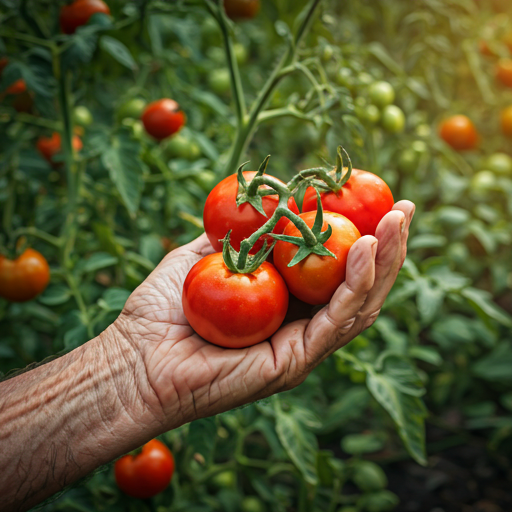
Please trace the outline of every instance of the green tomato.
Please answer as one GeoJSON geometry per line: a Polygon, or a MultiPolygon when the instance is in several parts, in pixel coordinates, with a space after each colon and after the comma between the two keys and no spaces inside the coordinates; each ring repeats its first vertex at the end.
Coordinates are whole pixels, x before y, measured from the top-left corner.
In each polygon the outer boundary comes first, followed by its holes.
{"type": "Polygon", "coordinates": [[[141,116],[146,106],[146,101],[141,98],[132,98],[119,107],[117,112],[117,116],[120,121],[127,118],[139,119],[141,116]]]}
{"type": "Polygon", "coordinates": [[[508,154],[499,152],[492,155],[488,158],[486,167],[491,171],[497,174],[512,174],[512,158],[508,154]]]}
{"type": "Polygon", "coordinates": [[[234,471],[228,471],[224,471],[217,474],[212,477],[212,481],[217,487],[226,488],[233,488],[236,484],[236,475],[234,471]]]}
{"type": "Polygon", "coordinates": [[[390,83],[384,81],[380,81],[372,84],[368,91],[371,102],[381,109],[393,103],[395,99],[395,93],[394,89],[390,83]]]}
{"type": "Polygon", "coordinates": [[[227,94],[230,90],[230,71],[226,68],[221,68],[212,71],[208,77],[208,82],[212,90],[217,94],[222,95],[227,94]]]}
{"type": "Polygon", "coordinates": [[[367,105],[367,101],[365,97],[361,96],[357,96],[354,101],[354,105],[362,108],[366,106],[367,105]]]}
{"type": "Polygon", "coordinates": [[[374,79],[373,78],[370,74],[363,72],[358,75],[358,84],[362,86],[370,86],[374,83],[374,79]]]}
{"type": "Polygon", "coordinates": [[[381,121],[383,126],[386,131],[393,133],[399,133],[404,131],[405,125],[405,115],[403,111],[398,107],[394,105],[389,105],[384,108],[382,114],[381,121]]]}
{"type": "Polygon", "coordinates": [[[430,126],[428,124],[424,123],[417,126],[415,131],[416,135],[423,138],[427,138],[431,135],[432,131],[430,126]]]}
{"type": "Polygon", "coordinates": [[[415,141],[411,144],[411,148],[419,155],[424,154],[428,152],[428,147],[427,145],[424,141],[418,140],[416,141],[415,141]]]}
{"type": "Polygon", "coordinates": [[[362,491],[369,492],[379,491],[387,486],[388,481],[385,473],[380,466],[372,462],[366,461],[359,461],[355,467],[352,479],[354,482],[362,491]]]}
{"type": "Polygon", "coordinates": [[[496,178],[493,172],[488,170],[482,170],[474,175],[471,181],[471,189],[477,192],[482,192],[490,190],[496,186],[496,178]]]}
{"type": "Polygon", "coordinates": [[[93,122],[93,117],[91,113],[87,107],[83,106],[76,106],[73,111],[73,117],[75,124],[83,127],[90,126],[93,122]]]}
{"type": "Polygon", "coordinates": [[[350,90],[353,90],[356,86],[356,82],[355,78],[351,69],[343,67],[339,69],[339,70],[336,76],[336,80],[339,85],[345,87],[350,90]]]}
{"type": "Polygon", "coordinates": [[[136,120],[131,118],[127,118],[122,121],[122,125],[130,128],[132,137],[138,140],[141,140],[146,137],[146,132],[143,124],[140,120],[136,120]]]}
{"type": "Polygon", "coordinates": [[[167,139],[162,144],[163,150],[166,157],[171,158],[180,158],[193,161],[198,159],[201,155],[201,150],[197,142],[179,133],[167,139]]]}
{"type": "Polygon", "coordinates": [[[201,188],[207,192],[211,191],[215,184],[217,179],[216,175],[213,171],[205,170],[194,176],[194,180],[201,188]]]}
{"type": "Polygon", "coordinates": [[[206,51],[206,55],[208,59],[219,65],[224,65],[226,61],[226,55],[225,51],[221,48],[220,47],[212,46],[206,51]]]}
{"type": "Polygon", "coordinates": [[[334,51],[332,46],[331,45],[327,45],[325,46],[324,46],[321,57],[322,59],[322,61],[327,62],[331,60],[334,54],[334,51]]]}
{"type": "Polygon", "coordinates": [[[401,172],[406,173],[413,173],[417,169],[419,160],[418,153],[411,148],[407,148],[400,153],[398,160],[398,168],[401,172]]]}
{"type": "Polygon", "coordinates": [[[381,115],[379,109],[374,105],[366,105],[362,110],[361,108],[359,114],[356,107],[356,112],[360,120],[369,124],[372,125],[376,124],[379,120],[381,115]]]}
{"type": "Polygon", "coordinates": [[[238,65],[242,65],[245,64],[248,58],[248,52],[246,48],[243,44],[239,43],[235,43],[233,46],[233,52],[238,65]]]}
{"type": "Polygon", "coordinates": [[[209,45],[219,43],[222,41],[222,33],[217,22],[210,16],[207,16],[201,26],[201,35],[205,43],[209,45]]]}
{"type": "Polygon", "coordinates": [[[242,507],[242,512],[265,512],[266,510],[265,504],[258,498],[254,496],[248,496],[243,499],[241,509],[242,507]]]}

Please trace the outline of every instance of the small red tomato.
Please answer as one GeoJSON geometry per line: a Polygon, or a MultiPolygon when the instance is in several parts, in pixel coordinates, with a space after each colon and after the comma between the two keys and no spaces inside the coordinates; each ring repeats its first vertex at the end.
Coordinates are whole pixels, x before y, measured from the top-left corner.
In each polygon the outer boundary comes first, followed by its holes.
{"type": "Polygon", "coordinates": [[[101,0],[76,0],[70,4],[62,6],[60,12],[60,17],[59,19],[62,32],[66,34],[72,34],[81,26],[86,25],[91,16],[97,13],[110,14],[110,8],[101,0]]]}
{"type": "Polygon", "coordinates": [[[512,105],[503,110],[501,114],[501,122],[502,132],[508,137],[512,138],[512,105]]]}
{"type": "MultiPolygon", "coordinates": [[[[53,132],[51,137],[40,137],[37,142],[37,149],[41,154],[49,163],[54,164],[53,160],[54,156],[61,152],[61,135],[57,132],[53,132]]],[[[83,145],[81,139],[76,135],[74,135],[72,141],[73,149],[78,152],[82,149],[83,145]]]]}
{"type": "Polygon", "coordinates": [[[132,497],[142,499],[150,498],[161,492],[167,487],[171,480],[175,467],[173,455],[166,445],[154,438],[142,447],[141,452],[136,455],[129,454],[116,461],[114,469],[115,477],[117,485],[123,492],[132,497]]]}
{"type": "MultiPolygon", "coordinates": [[[[245,203],[237,207],[236,202],[238,187],[237,174],[229,176],[216,185],[210,193],[206,201],[203,216],[205,231],[215,251],[222,251],[223,244],[219,241],[224,238],[231,229],[230,242],[234,249],[239,251],[241,241],[249,237],[256,231],[271,217],[278,205],[280,198],[276,195],[263,196],[262,204],[267,217],[263,216],[250,203],[245,203]]],[[[274,241],[270,235],[263,235],[256,243],[251,250],[251,254],[258,252],[262,247],[265,240],[270,244],[274,241]]],[[[290,220],[281,217],[274,229],[274,233],[281,234],[290,220]]],[[[253,171],[247,171],[242,173],[249,184],[257,173],[253,171]]],[[[288,206],[295,214],[299,213],[295,200],[291,198],[288,202],[288,206]]]]}
{"type": "Polygon", "coordinates": [[[150,103],[145,109],[141,118],[147,132],[157,140],[162,140],[178,132],[185,123],[186,119],[184,112],[180,110],[178,103],[174,100],[165,98],[150,103]]]}
{"type": "Polygon", "coordinates": [[[496,74],[497,78],[501,83],[507,87],[512,87],[512,59],[500,59],[497,65],[496,70],[496,74]]]}
{"type": "MultiPolygon", "coordinates": [[[[374,174],[363,170],[353,169],[349,179],[339,192],[322,192],[320,196],[324,210],[341,214],[349,219],[357,228],[362,235],[374,235],[378,225],[383,216],[391,210],[394,204],[393,196],[388,186],[381,178],[374,174]]],[[[312,211],[317,209],[317,202],[315,189],[311,187],[306,190],[303,203],[303,211],[312,211]]]]}
{"type": "Polygon", "coordinates": [[[13,302],[23,302],[31,300],[44,290],[48,284],[50,279],[50,270],[47,262],[43,255],[34,249],[28,248],[16,260],[11,260],[0,254],[0,296],[13,302]]]}
{"type": "Polygon", "coordinates": [[[224,0],[224,6],[227,16],[232,19],[251,19],[256,16],[260,9],[260,0],[224,0]]]}
{"type": "MultiPolygon", "coordinates": [[[[324,211],[322,232],[327,230],[329,224],[332,229],[332,234],[324,245],[329,250],[337,257],[319,255],[312,254],[292,267],[287,266],[298,251],[298,246],[288,242],[278,241],[274,249],[274,263],[279,272],[283,277],[291,293],[300,300],[309,304],[316,305],[328,303],[336,290],[345,279],[348,254],[351,247],[361,236],[355,225],[344,216],[336,213],[324,211]]],[[[309,227],[313,227],[317,211],[312,211],[299,215],[309,227]]],[[[303,236],[294,224],[290,223],[284,230],[284,235],[295,236],[303,236]]]]}
{"type": "Polygon", "coordinates": [[[218,346],[228,348],[245,348],[266,340],[275,333],[282,323],[287,311],[289,296],[285,282],[274,266],[266,261],[256,270],[249,274],[232,273],[226,266],[221,253],[215,253],[207,256],[194,265],[185,279],[182,301],[185,315],[192,328],[204,339],[218,346]]]}
{"type": "Polygon", "coordinates": [[[13,83],[5,90],[5,94],[16,95],[20,94],[26,91],[27,89],[25,81],[22,79],[18,79],[13,83]]]}
{"type": "Polygon", "coordinates": [[[440,137],[455,150],[461,151],[474,149],[478,145],[479,135],[472,121],[466,115],[456,115],[448,118],[441,123],[439,130],[440,137]]]}

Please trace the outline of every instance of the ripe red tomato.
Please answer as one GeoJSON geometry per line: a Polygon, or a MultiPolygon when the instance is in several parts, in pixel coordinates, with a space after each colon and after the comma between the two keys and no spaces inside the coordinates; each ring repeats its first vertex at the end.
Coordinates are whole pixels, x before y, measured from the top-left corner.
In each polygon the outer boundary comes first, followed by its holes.
{"type": "Polygon", "coordinates": [[[512,87],[512,59],[501,59],[498,63],[496,69],[496,75],[498,80],[504,85],[508,87],[512,87]]]}
{"type": "Polygon", "coordinates": [[[147,132],[157,140],[162,140],[178,132],[185,123],[186,119],[184,112],[180,110],[178,103],[174,100],[165,98],[150,103],[145,109],[141,118],[147,132]]]}
{"type": "MultiPolygon", "coordinates": [[[[288,242],[278,241],[274,249],[274,263],[279,272],[283,277],[291,293],[296,297],[306,303],[315,305],[328,303],[336,290],[345,279],[348,254],[351,247],[361,235],[356,227],[352,222],[341,214],[324,211],[324,222],[322,228],[322,233],[330,225],[333,233],[324,245],[337,257],[310,255],[292,267],[287,266],[298,251],[298,246],[288,242]]],[[[313,226],[317,212],[311,211],[300,215],[309,227],[313,226]]],[[[295,236],[301,236],[300,230],[291,222],[284,230],[284,235],[295,236]]]]}
{"type": "Polygon", "coordinates": [[[85,25],[93,14],[99,13],[110,14],[110,8],[101,0],[75,0],[72,4],[61,6],[59,22],[62,32],[66,34],[73,34],[78,27],[85,25]]]}
{"type": "Polygon", "coordinates": [[[50,270],[47,262],[43,255],[34,249],[28,248],[18,258],[11,260],[0,254],[0,296],[13,302],[22,302],[31,300],[44,290],[48,284],[50,279],[50,270]]]}
{"type": "MultiPolygon", "coordinates": [[[[276,195],[262,197],[262,204],[267,217],[263,216],[250,203],[245,203],[237,207],[236,202],[238,187],[237,174],[227,177],[214,187],[206,200],[203,217],[205,231],[215,251],[222,251],[223,244],[219,240],[223,239],[229,230],[231,230],[230,241],[234,249],[239,251],[241,241],[249,237],[256,231],[271,217],[278,205],[280,198],[276,195]]],[[[251,250],[251,254],[258,252],[262,247],[266,239],[270,244],[274,240],[268,234],[260,238],[251,250]]],[[[274,229],[274,233],[281,234],[288,223],[289,219],[281,218],[274,229]]],[[[295,214],[300,213],[295,201],[292,197],[288,202],[288,206],[295,214]]],[[[242,173],[249,184],[256,174],[253,170],[242,173]]]]}
{"type": "MultiPolygon", "coordinates": [[[[357,228],[362,235],[374,235],[378,224],[384,215],[393,209],[394,201],[391,191],[385,182],[379,177],[372,173],[354,168],[350,178],[339,192],[321,192],[321,200],[324,210],[340,214],[348,218],[357,228]]],[[[306,190],[302,208],[304,212],[316,210],[317,202],[315,189],[311,187],[306,190]]]]}
{"type": "Polygon", "coordinates": [[[27,89],[25,81],[22,79],[18,79],[13,83],[5,90],[5,94],[16,95],[20,94],[26,91],[27,89]]]}
{"type": "Polygon", "coordinates": [[[472,121],[466,115],[456,115],[448,118],[441,123],[439,130],[440,137],[454,149],[460,151],[473,149],[478,145],[479,135],[472,121]]]}
{"type": "Polygon", "coordinates": [[[150,498],[161,492],[167,487],[171,480],[175,467],[173,455],[166,445],[154,438],[143,446],[141,452],[136,455],[129,454],[116,461],[114,471],[116,482],[119,488],[128,495],[135,498],[144,499],[150,498]]]}
{"type": "Polygon", "coordinates": [[[224,0],[224,6],[227,16],[232,19],[251,19],[256,16],[260,9],[260,0],[224,0]]]}
{"type": "Polygon", "coordinates": [[[248,347],[268,339],[281,325],[287,312],[289,296],[285,282],[274,266],[266,261],[251,274],[232,273],[225,264],[221,253],[215,253],[207,256],[194,265],[187,276],[184,284],[182,301],[185,315],[192,328],[202,337],[213,344],[227,348],[241,348],[248,347]]]}
{"type": "Polygon", "coordinates": [[[501,114],[501,122],[502,132],[508,137],[512,138],[512,105],[503,110],[501,114]]]}
{"type": "MultiPolygon", "coordinates": [[[[43,136],[39,138],[36,144],[38,149],[41,154],[46,160],[52,164],[54,164],[53,157],[57,154],[61,152],[61,135],[57,132],[53,132],[51,137],[45,137],[43,136]]],[[[80,151],[83,146],[81,139],[77,135],[73,135],[72,144],[74,151],[80,151]]]]}

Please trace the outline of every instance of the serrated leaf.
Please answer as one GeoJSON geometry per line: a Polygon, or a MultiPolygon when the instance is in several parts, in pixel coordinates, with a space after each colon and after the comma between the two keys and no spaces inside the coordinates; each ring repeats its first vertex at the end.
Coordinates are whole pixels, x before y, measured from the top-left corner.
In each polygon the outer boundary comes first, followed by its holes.
{"type": "Polygon", "coordinates": [[[137,70],[137,65],[130,52],[128,48],[119,40],[107,35],[103,35],[100,40],[100,47],[107,52],[116,60],[121,64],[131,70],[137,70]]]}

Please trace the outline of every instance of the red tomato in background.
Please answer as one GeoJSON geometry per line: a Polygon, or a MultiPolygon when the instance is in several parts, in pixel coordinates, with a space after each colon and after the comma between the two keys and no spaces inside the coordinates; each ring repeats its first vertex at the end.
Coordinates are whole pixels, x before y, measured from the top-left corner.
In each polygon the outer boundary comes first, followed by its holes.
{"type": "MultiPolygon", "coordinates": [[[[322,232],[326,231],[329,224],[332,228],[332,234],[324,245],[337,257],[310,255],[292,267],[287,266],[298,251],[298,246],[288,242],[278,241],[273,252],[275,266],[283,277],[291,293],[296,297],[306,303],[315,305],[328,303],[335,291],[345,279],[348,254],[351,247],[361,236],[358,230],[351,221],[342,215],[325,211],[322,232]]],[[[299,215],[309,227],[313,227],[317,211],[312,211],[299,215]]],[[[290,223],[284,230],[284,235],[295,236],[303,236],[294,224],[290,223]]]]}
{"type": "Polygon", "coordinates": [[[440,126],[439,131],[440,137],[454,149],[460,151],[473,149],[478,145],[479,135],[472,121],[466,115],[455,115],[443,121],[440,126]]]}
{"type": "Polygon", "coordinates": [[[66,34],[73,34],[77,28],[86,24],[89,20],[91,16],[97,13],[103,13],[109,16],[110,12],[109,6],[101,0],[76,0],[72,3],[61,7],[59,20],[62,32],[66,34]]]}
{"type": "Polygon", "coordinates": [[[34,249],[28,248],[18,258],[11,260],[0,254],[0,296],[13,302],[24,302],[32,299],[44,290],[48,284],[50,279],[50,270],[47,262],[43,255],[34,249]]]}
{"type": "MultiPolygon", "coordinates": [[[[256,231],[271,217],[278,205],[279,201],[278,195],[266,196],[262,198],[262,204],[267,217],[263,216],[250,203],[245,203],[237,207],[236,202],[238,187],[237,175],[233,174],[223,180],[213,188],[206,201],[203,216],[205,231],[215,251],[222,251],[223,245],[219,240],[223,239],[229,230],[232,230],[230,237],[231,244],[235,250],[239,251],[241,241],[249,237],[256,231]]],[[[251,250],[251,254],[258,252],[262,247],[266,239],[271,244],[273,240],[270,235],[265,235],[258,240],[251,250]]],[[[278,222],[273,232],[278,234],[282,233],[289,220],[283,217],[278,222]]],[[[295,201],[292,197],[288,202],[288,206],[295,214],[300,213],[295,201]]],[[[247,171],[242,173],[249,184],[257,173],[254,171],[247,171]]]]}
{"type": "Polygon", "coordinates": [[[14,82],[5,90],[5,94],[16,95],[20,94],[26,91],[27,89],[25,81],[23,79],[19,79],[14,82]]]}
{"type": "MultiPolygon", "coordinates": [[[[321,201],[325,211],[338,213],[348,218],[357,228],[362,236],[367,235],[375,235],[376,228],[383,216],[391,210],[394,204],[393,196],[388,186],[381,178],[374,174],[363,170],[353,169],[350,178],[339,192],[321,192],[321,201]]],[[[317,201],[315,189],[309,186],[305,194],[302,208],[304,212],[316,210],[317,206],[317,201]]]]}
{"type": "Polygon", "coordinates": [[[501,59],[498,63],[496,69],[496,74],[497,78],[501,83],[507,87],[512,87],[512,59],[501,59]]]}
{"type": "Polygon", "coordinates": [[[147,132],[157,140],[162,140],[178,132],[185,123],[186,119],[184,112],[180,110],[178,103],[174,100],[165,98],[150,103],[145,109],[141,117],[142,121],[147,132]]]}
{"type": "Polygon", "coordinates": [[[183,309],[186,317],[192,328],[204,339],[218,346],[228,348],[241,348],[248,347],[268,339],[281,325],[287,312],[289,295],[285,282],[274,266],[266,261],[251,274],[236,274],[231,272],[224,263],[221,253],[215,253],[207,256],[193,266],[186,278],[183,290],[183,309]]]}
{"type": "MultiPolygon", "coordinates": [[[[53,157],[57,154],[61,152],[61,135],[57,132],[53,132],[51,137],[40,137],[36,144],[38,150],[45,159],[49,162],[53,164],[53,157]]],[[[83,146],[81,139],[77,135],[73,135],[72,144],[74,151],[80,151],[83,146]]]]}
{"type": "Polygon", "coordinates": [[[507,136],[508,137],[512,138],[512,105],[503,110],[501,114],[501,126],[503,134],[507,136]]]}
{"type": "Polygon", "coordinates": [[[256,16],[260,9],[260,0],[224,0],[224,6],[227,16],[232,19],[251,19],[256,16]]]}
{"type": "Polygon", "coordinates": [[[161,492],[167,487],[171,480],[175,467],[173,455],[166,445],[156,439],[153,439],[144,445],[141,452],[135,456],[130,454],[123,457],[116,461],[114,469],[116,482],[119,488],[128,495],[136,498],[143,499],[150,498],[161,492]]]}

